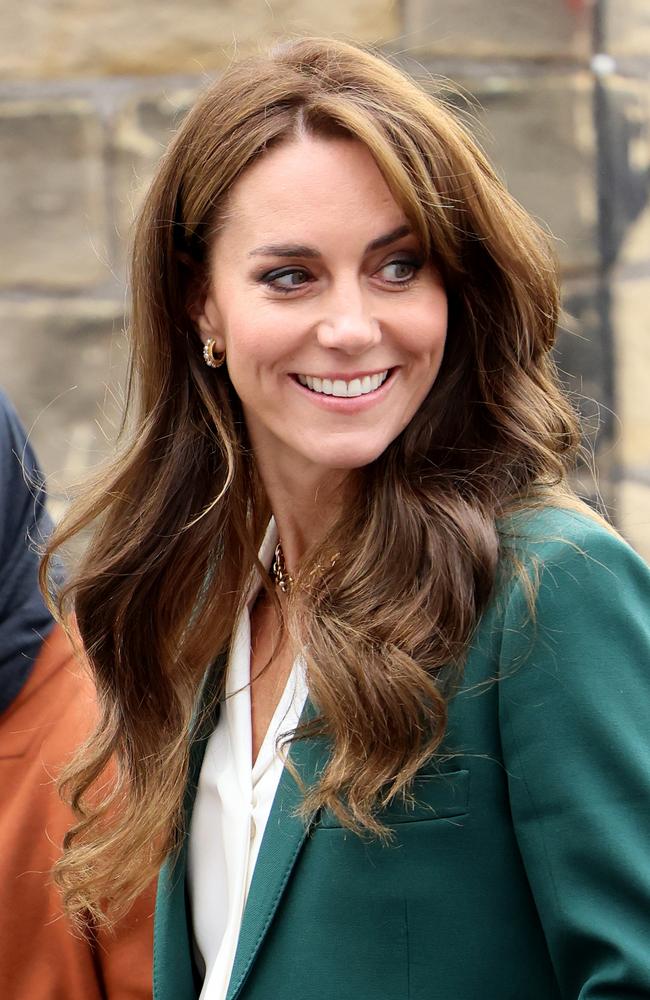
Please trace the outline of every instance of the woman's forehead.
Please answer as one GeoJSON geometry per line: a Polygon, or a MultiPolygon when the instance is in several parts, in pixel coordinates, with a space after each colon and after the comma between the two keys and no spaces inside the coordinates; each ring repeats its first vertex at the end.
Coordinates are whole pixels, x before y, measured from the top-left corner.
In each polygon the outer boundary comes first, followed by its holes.
{"type": "Polygon", "coordinates": [[[238,180],[230,194],[220,233],[241,244],[247,244],[249,254],[274,245],[279,241],[309,247],[322,236],[350,239],[363,231],[367,244],[408,224],[403,209],[398,205],[370,152],[363,144],[353,139],[326,139],[308,136],[276,147],[258,159],[238,180]]]}

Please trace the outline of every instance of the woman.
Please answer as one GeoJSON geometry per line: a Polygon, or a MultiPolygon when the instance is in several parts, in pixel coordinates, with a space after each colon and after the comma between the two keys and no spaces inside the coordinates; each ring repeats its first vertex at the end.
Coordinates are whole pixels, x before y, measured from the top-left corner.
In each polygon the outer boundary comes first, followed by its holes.
{"type": "Polygon", "coordinates": [[[649,996],[650,792],[648,572],[641,560],[570,492],[566,477],[578,443],[577,420],[559,387],[550,358],[559,307],[555,267],[543,234],[505,190],[474,143],[446,109],[382,60],[347,44],[307,39],[231,67],[189,113],[161,164],[138,222],[133,259],[133,382],[138,391],[133,436],[113,469],[59,533],[59,543],[101,516],[82,566],[68,593],[105,708],[101,728],[68,778],[78,808],[114,753],[120,762],[120,782],[105,802],[82,810],[57,874],[71,912],[99,914],[102,901],[120,911],[164,860],[158,893],[154,979],[158,1000],[192,998],[523,998],[649,996]]]}

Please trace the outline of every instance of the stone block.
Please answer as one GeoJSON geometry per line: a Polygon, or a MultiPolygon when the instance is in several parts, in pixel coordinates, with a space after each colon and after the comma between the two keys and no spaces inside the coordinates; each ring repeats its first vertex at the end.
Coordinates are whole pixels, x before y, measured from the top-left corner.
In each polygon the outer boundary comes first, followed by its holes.
{"type": "Polygon", "coordinates": [[[593,83],[588,73],[524,79],[487,76],[477,88],[475,80],[463,80],[460,84],[473,91],[479,106],[472,115],[462,115],[517,200],[556,237],[556,250],[565,273],[593,268],[598,262],[596,173],[595,168],[595,137],[593,125],[593,83]]]}
{"type": "Polygon", "coordinates": [[[28,302],[0,302],[0,368],[3,388],[12,400],[30,433],[30,437],[49,481],[53,512],[59,512],[65,504],[66,494],[89,468],[97,464],[109,451],[119,422],[121,385],[126,365],[126,348],[120,304],[109,301],[57,299],[28,302]]]}
{"type": "Polygon", "coordinates": [[[646,473],[650,474],[650,324],[650,268],[645,276],[628,280],[613,280],[611,292],[616,368],[616,410],[620,423],[620,446],[621,463],[629,476],[633,469],[640,476],[646,473]]]}
{"type": "Polygon", "coordinates": [[[115,119],[114,136],[114,145],[111,153],[115,214],[113,221],[118,240],[116,271],[120,276],[124,275],[125,261],[133,224],[144,194],[152,179],[156,166],[175,130],[196,98],[198,90],[185,89],[157,94],[143,94],[131,99],[123,105],[115,119]]]}
{"type": "Polygon", "coordinates": [[[25,3],[4,3],[2,10],[2,30],[0,34],[0,80],[11,80],[47,76],[46,63],[49,46],[49,39],[53,32],[53,7],[44,0],[31,0],[25,3]]]}
{"type": "Polygon", "coordinates": [[[617,513],[617,521],[619,529],[627,540],[646,561],[650,562],[650,479],[646,482],[623,479],[619,484],[618,490],[617,513]]]}
{"type": "Polygon", "coordinates": [[[398,5],[388,0],[349,0],[341,4],[324,4],[318,0],[276,0],[267,3],[254,0],[186,0],[181,8],[176,0],[143,0],[136,4],[123,0],[106,3],[89,0],[31,0],[26,4],[14,4],[0,34],[0,73],[5,79],[100,75],[196,73],[226,65],[236,53],[256,49],[261,41],[299,32],[352,38],[375,43],[395,36],[399,31],[398,5]]]}
{"type": "Polygon", "coordinates": [[[103,128],[90,105],[80,99],[45,103],[26,101],[0,103],[0,227],[3,233],[0,248],[0,287],[24,286],[62,290],[91,286],[107,279],[106,178],[103,162],[104,148],[103,128]]]}
{"type": "Polygon", "coordinates": [[[647,0],[608,0],[603,5],[604,27],[604,50],[616,57],[639,56],[648,58],[650,54],[650,6],[647,0]]]}
{"type": "Polygon", "coordinates": [[[602,148],[600,164],[601,174],[600,186],[603,203],[603,220],[606,225],[604,253],[606,265],[624,267],[631,265],[638,267],[644,261],[650,270],[650,80],[632,80],[612,76],[603,78],[598,100],[602,148]]]}
{"type": "Polygon", "coordinates": [[[513,0],[453,0],[405,0],[403,7],[404,28],[399,38],[399,49],[445,57],[474,58],[555,59],[588,58],[591,50],[591,30],[593,7],[589,0],[546,0],[542,2],[513,0]]]}

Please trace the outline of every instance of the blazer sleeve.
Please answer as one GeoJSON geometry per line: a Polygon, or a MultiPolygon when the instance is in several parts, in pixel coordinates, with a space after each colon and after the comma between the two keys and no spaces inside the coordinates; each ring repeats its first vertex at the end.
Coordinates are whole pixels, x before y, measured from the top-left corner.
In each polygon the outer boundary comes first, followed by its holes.
{"type": "Polygon", "coordinates": [[[619,1000],[623,997],[650,998],[650,570],[619,537],[594,523],[570,538],[546,542],[537,548],[529,577],[536,591],[534,614],[530,612],[525,586],[515,585],[507,606],[501,645],[499,696],[500,727],[514,828],[563,997],[572,1000],[619,1000]]]}

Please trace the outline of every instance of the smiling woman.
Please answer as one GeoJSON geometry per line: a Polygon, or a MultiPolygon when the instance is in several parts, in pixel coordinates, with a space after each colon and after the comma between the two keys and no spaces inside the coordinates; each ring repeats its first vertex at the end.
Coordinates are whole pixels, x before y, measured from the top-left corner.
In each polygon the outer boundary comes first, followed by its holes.
{"type": "Polygon", "coordinates": [[[343,43],[308,38],[234,65],[199,99],[164,156],[138,221],[132,264],[130,439],[56,534],[49,553],[95,520],[94,535],[58,603],[63,617],[73,612],[104,708],[98,731],[69,768],[64,786],[79,816],[56,872],[71,914],[110,922],[159,871],[154,977],[156,1000],[376,1000],[487,1000],[650,996],[647,921],[650,903],[649,571],[623,541],[572,494],[567,482],[580,431],[550,359],[558,313],[557,275],[547,238],[506,191],[478,148],[445,107],[380,57],[343,43]],[[119,781],[107,790],[100,778],[116,757],[119,781]]]}

